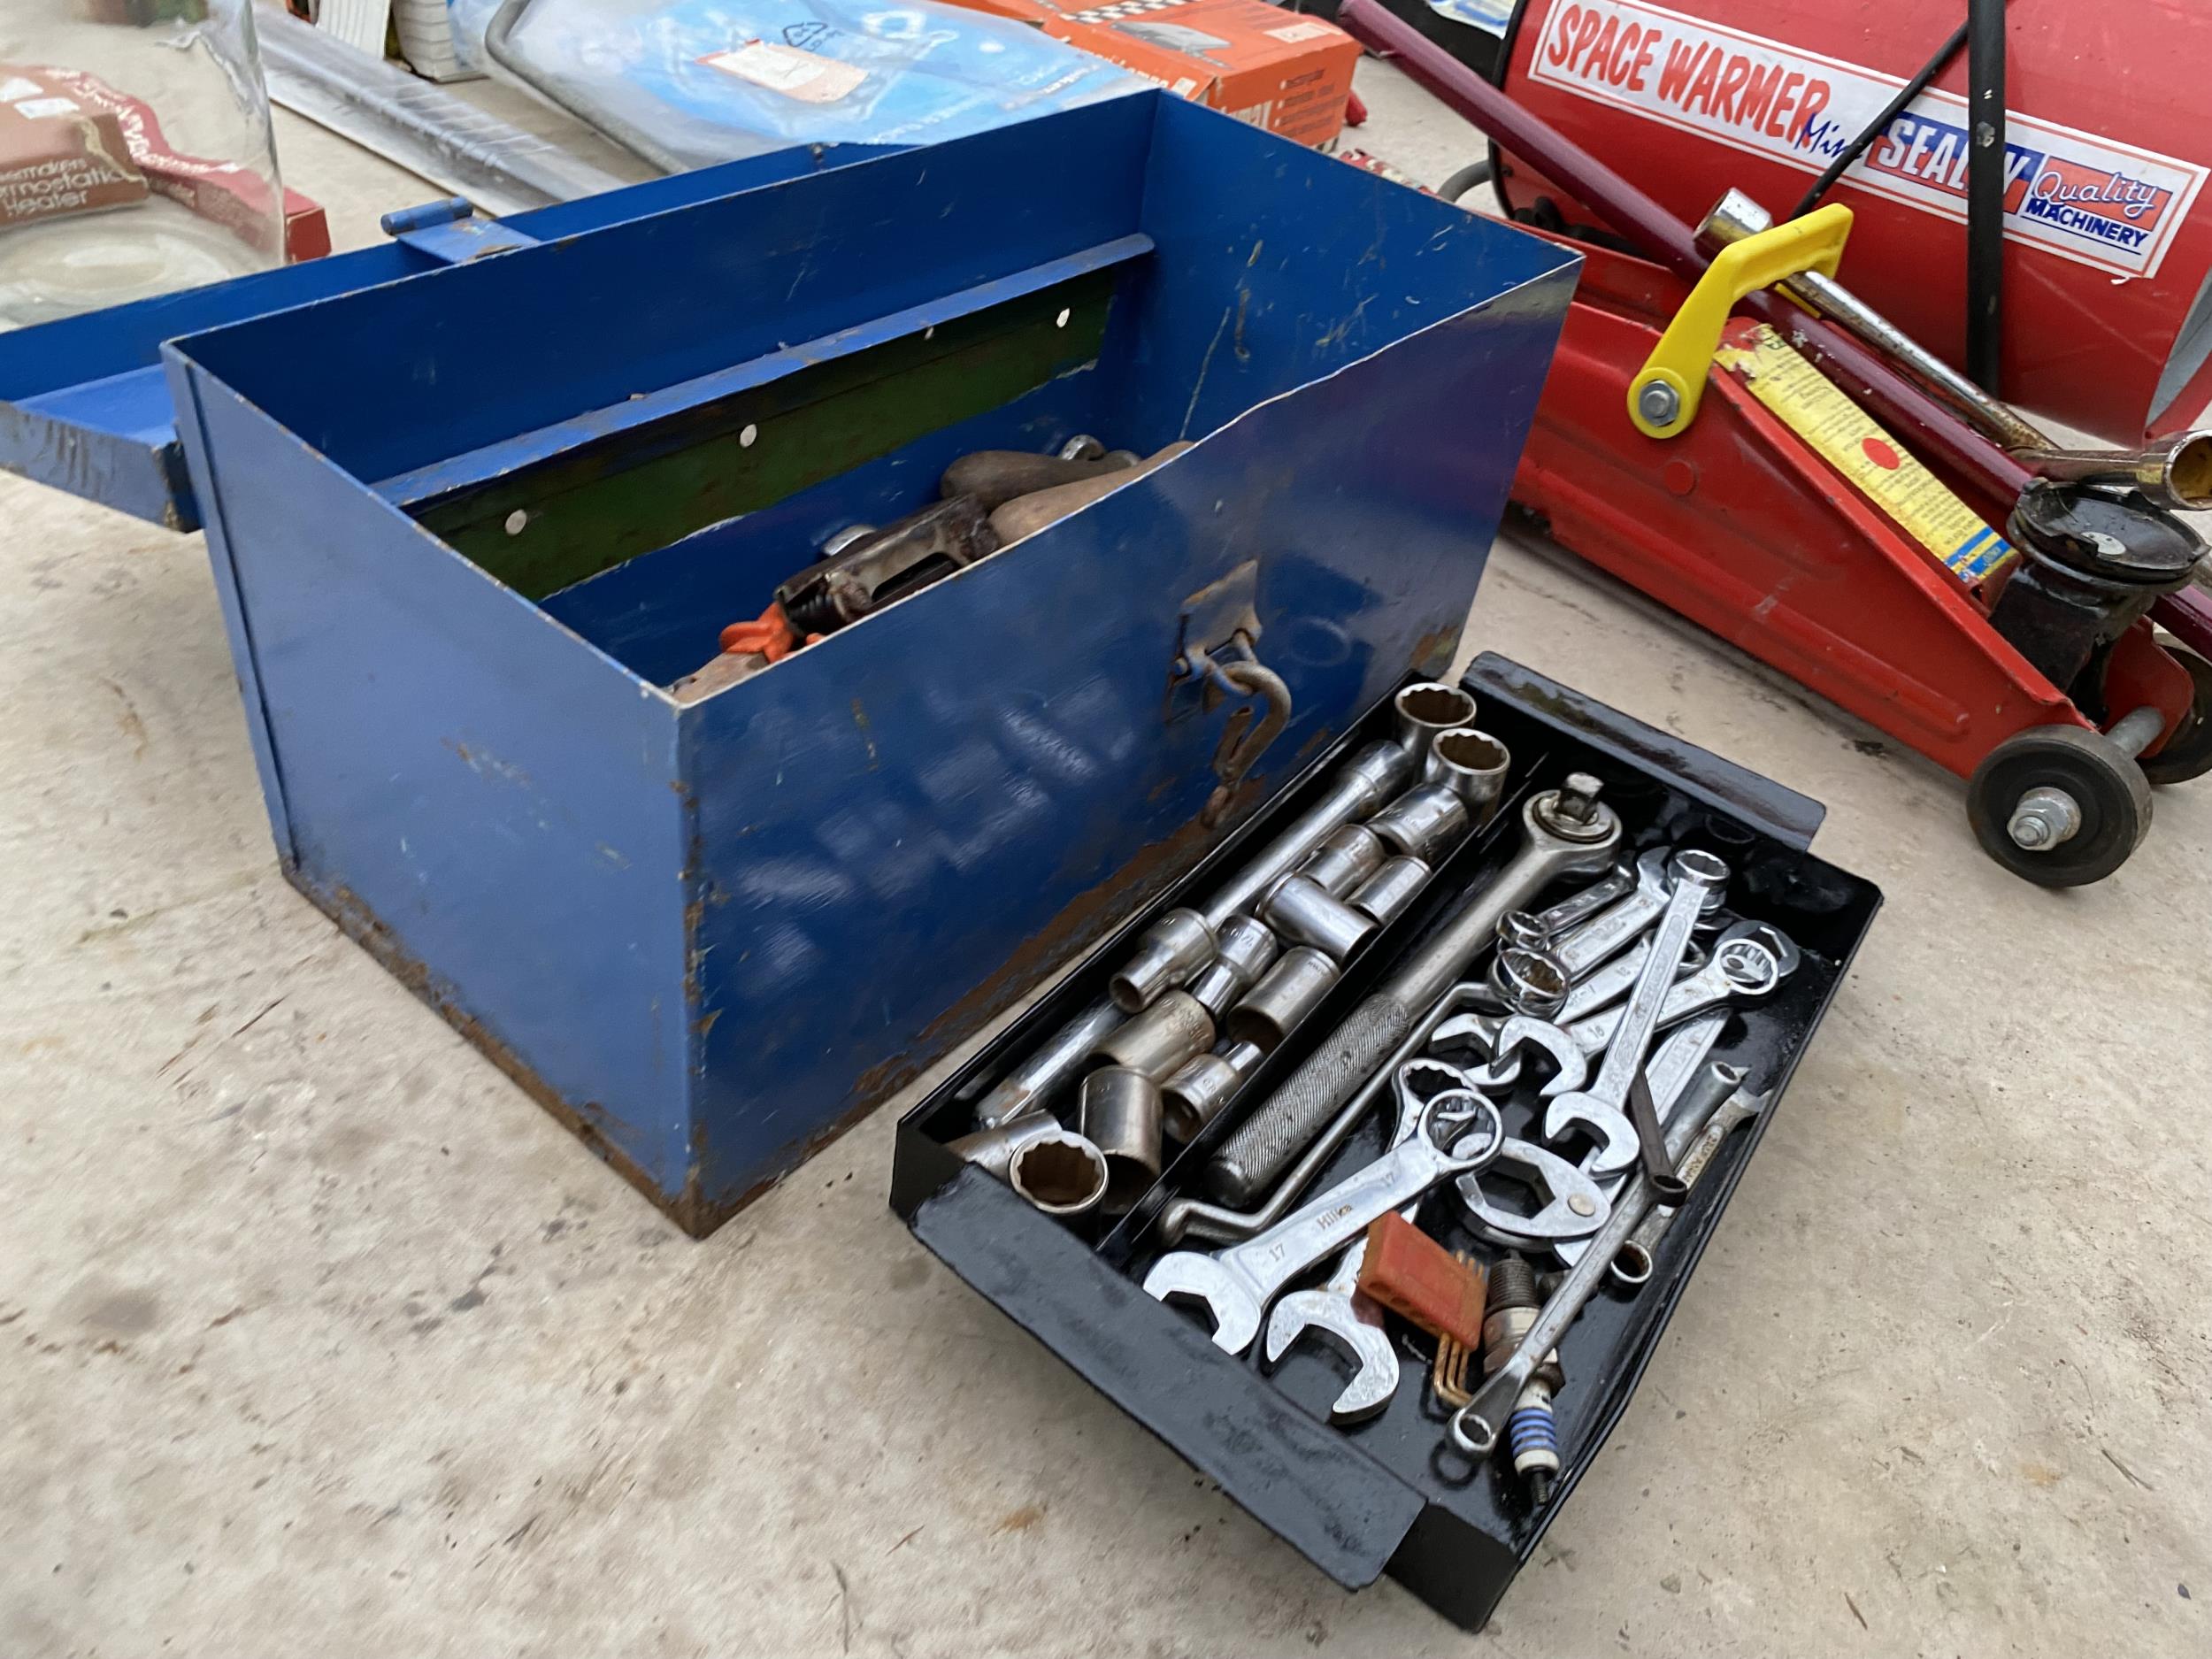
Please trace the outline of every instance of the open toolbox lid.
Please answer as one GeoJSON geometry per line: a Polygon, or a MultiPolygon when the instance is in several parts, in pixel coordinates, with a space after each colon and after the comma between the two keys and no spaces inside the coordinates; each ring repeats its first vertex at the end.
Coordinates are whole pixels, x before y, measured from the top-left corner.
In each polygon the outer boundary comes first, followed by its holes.
{"type": "Polygon", "coordinates": [[[174,404],[161,362],[161,346],[168,341],[290,309],[313,305],[494,252],[554,241],[887,154],[902,147],[802,145],[493,220],[469,219],[458,200],[387,215],[391,242],[0,334],[0,468],[180,532],[197,530],[203,522],[178,441],[174,404]]]}

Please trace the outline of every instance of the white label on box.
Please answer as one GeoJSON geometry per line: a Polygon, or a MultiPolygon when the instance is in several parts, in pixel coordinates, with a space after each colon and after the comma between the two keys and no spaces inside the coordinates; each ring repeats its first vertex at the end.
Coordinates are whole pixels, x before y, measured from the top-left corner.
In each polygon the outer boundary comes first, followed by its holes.
{"type": "Polygon", "coordinates": [[[79,112],[81,107],[74,102],[64,96],[22,100],[12,105],[19,115],[32,119],[42,119],[63,116],[79,112]]]}
{"type": "Polygon", "coordinates": [[[829,103],[848,96],[864,81],[866,72],[858,66],[795,48],[754,39],[733,50],[710,55],[700,62],[804,103],[829,103]]]}
{"type": "Polygon", "coordinates": [[[1268,36],[1287,43],[1294,43],[1314,39],[1328,38],[1336,32],[1329,24],[1315,21],[1307,21],[1263,31],[1268,36]]]}
{"type": "MultiPolygon", "coordinates": [[[[1904,83],[1901,79],[1635,0],[1579,0],[1554,9],[1532,58],[1534,81],[1817,174],[1878,114],[1904,83]]],[[[2155,274],[2206,179],[2206,168],[2008,111],[2004,223],[2008,238],[2120,276],[2155,274]]],[[[1932,89],[1916,98],[1843,176],[1857,188],[1956,222],[1965,220],[1969,141],[1965,99],[1932,89]]]]}

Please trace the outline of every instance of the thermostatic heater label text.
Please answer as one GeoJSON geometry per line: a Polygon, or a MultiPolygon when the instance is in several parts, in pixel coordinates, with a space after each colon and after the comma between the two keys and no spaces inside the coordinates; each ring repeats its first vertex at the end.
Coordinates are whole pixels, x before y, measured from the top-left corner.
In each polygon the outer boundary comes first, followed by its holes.
{"type": "MultiPolygon", "coordinates": [[[[1633,0],[1577,0],[1553,9],[1530,71],[1535,81],[1819,173],[1905,84],[1900,79],[1633,0]]],[[[2206,178],[2205,168],[2016,113],[2008,114],[2006,224],[2008,237],[2119,276],[2154,274],[2206,178]]],[[[1965,220],[1969,146],[1966,102],[1954,94],[1930,90],[1915,100],[1844,176],[1854,186],[1955,220],[1965,220]]]]}

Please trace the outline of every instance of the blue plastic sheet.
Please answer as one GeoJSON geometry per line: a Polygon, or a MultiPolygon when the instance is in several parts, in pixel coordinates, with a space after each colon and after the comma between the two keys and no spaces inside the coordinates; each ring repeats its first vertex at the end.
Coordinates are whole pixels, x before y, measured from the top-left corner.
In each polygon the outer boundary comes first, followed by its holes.
{"type": "Polygon", "coordinates": [[[618,137],[641,134],[663,165],[698,166],[803,143],[905,145],[946,139],[1142,88],[1142,79],[1010,19],[921,0],[889,5],[856,0],[535,0],[511,27],[507,51],[526,63],[531,81],[618,137]]]}

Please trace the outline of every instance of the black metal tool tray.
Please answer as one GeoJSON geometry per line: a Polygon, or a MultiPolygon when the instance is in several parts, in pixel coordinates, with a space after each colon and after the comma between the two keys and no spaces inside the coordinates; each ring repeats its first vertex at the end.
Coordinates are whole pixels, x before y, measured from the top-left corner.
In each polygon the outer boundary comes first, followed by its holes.
{"type": "MultiPolygon", "coordinates": [[[[1514,756],[1510,792],[1487,829],[1444,861],[1421,900],[1353,959],[1328,1003],[1263,1064],[1230,1111],[1169,1161],[1158,1187],[1123,1221],[1063,1225],[944,1148],[972,1127],[973,1101],[1015,1060],[1098,995],[1137,935],[1162,912],[1207,891],[1307,803],[1348,748],[1387,731],[1387,707],[1379,709],[1178,886],[1141,913],[902,1121],[891,1201],[922,1244],[1339,1584],[1357,1589],[1386,1571],[1457,1624],[1479,1628],[1591,1463],[1629,1399],[1774,1110],[1732,1137],[1668,1235],[1650,1281],[1634,1294],[1601,1290],[1561,1345],[1567,1382],[1555,1404],[1564,1469],[1552,1499],[1538,1513],[1501,1459],[1472,1469],[1445,1447],[1445,1411],[1430,1393],[1427,1340],[1393,1322],[1403,1362],[1398,1393],[1376,1417],[1340,1428],[1326,1415],[1346,1373],[1329,1345],[1300,1342],[1270,1371],[1253,1351],[1233,1358],[1212,1346],[1203,1315],[1153,1301],[1140,1285],[1163,1245],[1145,1233],[1164,1194],[1197,1191],[1210,1151],[1439,919],[1456,909],[1513,850],[1522,799],[1577,769],[1601,776],[1633,849],[1667,843],[1706,846],[1732,863],[1731,910],[1778,926],[1801,947],[1803,964],[1771,999],[1740,1010],[1714,1055],[1747,1068],[1750,1087],[1781,1096],[1882,902],[1878,889],[1807,851],[1823,810],[1815,803],[1494,656],[1481,657],[1464,679],[1479,704],[1477,724],[1506,742],[1514,756]]],[[[1380,1110],[1308,1189],[1319,1191],[1383,1150],[1380,1110]]]]}

